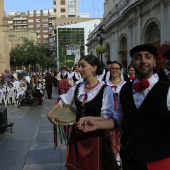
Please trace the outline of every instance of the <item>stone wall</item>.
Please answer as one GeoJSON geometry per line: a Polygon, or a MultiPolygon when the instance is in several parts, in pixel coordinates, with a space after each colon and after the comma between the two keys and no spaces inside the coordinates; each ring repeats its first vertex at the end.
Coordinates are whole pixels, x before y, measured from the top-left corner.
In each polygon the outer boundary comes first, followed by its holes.
{"type": "Polygon", "coordinates": [[[0,3],[0,76],[2,72],[6,69],[10,70],[9,53],[9,47],[8,32],[7,19],[4,12],[4,0],[1,0],[0,3]]]}

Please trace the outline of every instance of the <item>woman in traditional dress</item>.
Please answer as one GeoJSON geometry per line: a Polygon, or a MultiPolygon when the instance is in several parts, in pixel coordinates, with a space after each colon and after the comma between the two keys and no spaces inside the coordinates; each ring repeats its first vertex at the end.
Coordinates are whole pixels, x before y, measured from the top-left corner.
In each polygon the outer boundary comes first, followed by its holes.
{"type": "Polygon", "coordinates": [[[68,81],[70,76],[70,74],[67,70],[67,67],[63,66],[59,69],[62,70],[58,73],[57,78],[58,82],[59,80],[59,93],[62,94],[67,93],[69,89],[69,85],[68,81]]]}
{"type": "MultiPolygon", "coordinates": [[[[122,87],[126,82],[127,81],[122,80],[121,77],[121,72],[122,68],[121,64],[117,61],[113,61],[110,68],[111,78],[110,80],[106,81],[106,84],[112,88],[114,100],[114,111],[116,111],[117,102],[117,98],[118,94],[120,91],[122,87]]],[[[121,130],[119,128],[111,130],[111,135],[112,145],[116,158],[116,160],[119,166],[120,166],[121,161],[120,158],[119,151],[120,153],[120,144],[121,130]]]]}
{"type": "Polygon", "coordinates": [[[68,156],[66,160],[67,170],[75,170],[79,169],[84,170],[113,170],[118,169],[115,158],[114,154],[111,147],[110,136],[106,129],[110,129],[117,124],[117,119],[116,115],[113,115],[113,104],[114,102],[111,88],[104,83],[106,82],[100,82],[96,76],[101,74],[102,72],[98,58],[92,55],[88,55],[82,57],[79,62],[81,75],[85,80],[85,81],[74,86],[69,90],[66,94],[60,95],[60,100],[58,100],[58,104],[55,105],[48,114],[48,118],[52,123],[57,124],[58,117],[53,114],[55,110],[65,105],[70,105],[73,103],[75,103],[77,110],[76,122],[73,126],[69,146],[68,156]],[[78,126],[83,126],[84,123],[87,117],[90,117],[95,120],[107,120],[107,123],[100,125],[100,129],[95,131],[86,133],[79,129],[78,126]]]}
{"type": "Polygon", "coordinates": [[[81,74],[79,69],[79,65],[77,63],[74,67],[73,71],[70,75],[71,80],[72,78],[73,84],[73,85],[77,84],[84,81],[83,80],[81,77],[81,74]]]}

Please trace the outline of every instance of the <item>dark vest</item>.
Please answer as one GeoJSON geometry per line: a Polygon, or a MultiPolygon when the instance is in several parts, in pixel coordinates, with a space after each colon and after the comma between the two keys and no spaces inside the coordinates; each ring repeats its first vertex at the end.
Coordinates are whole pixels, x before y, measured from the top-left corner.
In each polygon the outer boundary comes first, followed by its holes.
{"type": "Polygon", "coordinates": [[[67,73],[64,77],[61,72],[60,78],[63,79],[67,79],[68,78],[68,74],[67,73]]]}
{"type": "MultiPolygon", "coordinates": [[[[106,81],[106,77],[109,70],[107,69],[109,68],[103,68],[105,69],[105,73],[102,80],[105,81],[106,81]]],[[[111,73],[109,79],[110,81],[111,78],[111,73]]]]}
{"type": "Polygon", "coordinates": [[[76,79],[75,74],[74,72],[74,76],[72,78],[74,82],[78,81],[78,79],[76,79]]]}
{"type": "Polygon", "coordinates": [[[102,104],[103,94],[104,88],[108,85],[103,85],[103,86],[99,91],[95,98],[94,98],[90,101],[84,104],[84,106],[82,106],[82,102],[79,100],[77,96],[78,88],[80,84],[80,82],[77,86],[76,90],[75,91],[75,103],[77,110],[77,122],[82,116],[82,111],[84,108],[84,112],[86,116],[92,116],[96,117],[100,116],[102,104]]]}
{"type": "Polygon", "coordinates": [[[136,79],[133,79],[131,82],[130,79],[128,76],[128,74],[123,74],[124,80],[125,81],[128,83],[134,83],[132,82],[136,79]]]}
{"type": "Polygon", "coordinates": [[[139,108],[137,109],[133,100],[132,87],[131,83],[128,83],[123,86],[120,93],[120,100],[123,108],[124,114],[122,126],[122,131],[123,131],[121,139],[122,145],[121,150],[121,154],[122,160],[132,157],[139,162],[144,164],[155,161],[163,159],[170,156],[170,112],[167,108],[167,95],[169,87],[168,83],[158,81],[150,91],[139,108]]]}
{"type": "Polygon", "coordinates": [[[163,70],[161,70],[161,71],[157,73],[160,81],[162,81],[169,82],[170,84],[170,80],[163,70]]]}

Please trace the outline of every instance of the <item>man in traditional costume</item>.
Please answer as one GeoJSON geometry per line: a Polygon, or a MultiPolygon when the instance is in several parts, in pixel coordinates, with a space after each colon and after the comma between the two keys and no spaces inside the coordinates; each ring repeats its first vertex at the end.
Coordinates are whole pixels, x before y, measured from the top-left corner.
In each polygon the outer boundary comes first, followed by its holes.
{"type": "MultiPolygon", "coordinates": [[[[170,122],[169,124],[170,116],[170,90],[169,83],[158,80],[153,74],[153,70],[156,65],[155,57],[157,54],[157,49],[154,45],[144,44],[135,47],[130,50],[130,55],[132,59],[132,64],[135,70],[136,77],[133,83],[126,83],[122,88],[118,96],[118,105],[116,109],[117,115],[121,115],[120,118],[120,122],[122,122],[121,148],[121,152],[120,150],[122,160],[123,170],[170,170],[170,122]]],[[[103,121],[95,121],[88,117],[85,122],[83,128],[79,128],[85,132],[88,132],[100,128],[101,125],[107,124],[107,120],[103,121]]]]}

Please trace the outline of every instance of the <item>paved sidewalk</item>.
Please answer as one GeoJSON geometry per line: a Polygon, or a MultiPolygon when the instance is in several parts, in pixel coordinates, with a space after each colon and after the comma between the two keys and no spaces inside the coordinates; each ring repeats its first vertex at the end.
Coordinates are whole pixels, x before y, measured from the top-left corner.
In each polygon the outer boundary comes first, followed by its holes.
{"type": "Polygon", "coordinates": [[[31,107],[27,106],[21,106],[19,109],[15,106],[7,106],[8,123],[13,122],[15,123],[13,127],[13,133],[10,133],[10,128],[8,128],[4,134],[0,134],[0,170],[65,170],[64,161],[65,161],[66,145],[58,143],[58,148],[54,149],[53,133],[53,126],[47,118],[48,111],[52,108],[55,103],[55,99],[57,98],[57,90],[53,87],[53,95],[51,100],[45,99],[42,106],[31,107]]]}

